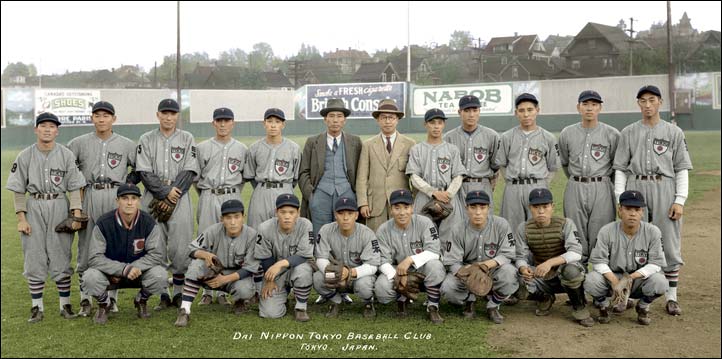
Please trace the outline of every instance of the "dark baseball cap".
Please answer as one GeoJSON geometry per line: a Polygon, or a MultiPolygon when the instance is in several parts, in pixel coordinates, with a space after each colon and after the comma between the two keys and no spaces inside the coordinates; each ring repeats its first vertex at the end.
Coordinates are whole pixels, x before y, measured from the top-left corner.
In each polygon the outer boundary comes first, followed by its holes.
{"type": "Polygon", "coordinates": [[[623,206],[632,207],[644,207],[646,206],[644,198],[642,194],[637,191],[629,190],[622,193],[619,198],[619,204],[623,206]]]}
{"type": "Polygon", "coordinates": [[[459,103],[459,110],[463,110],[467,108],[477,108],[481,107],[480,101],[479,98],[473,95],[467,95],[460,98],[459,103]]]}
{"type": "Polygon", "coordinates": [[[180,112],[180,107],[177,101],[173,99],[163,99],[158,105],[158,112],[168,111],[177,112],[175,113],[180,112]]]}
{"type": "Polygon", "coordinates": [[[123,183],[118,187],[117,192],[117,196],[118,198],[125,195],[132,194],[141,197],[141,192],[138,187],[134,184],[130,183],[123,183]]]}
{"type": "Polygon", "coordinates": [[[293,194],[282,194],[277,197],[276,202],[276,209],[278,209],[285,206],[291,206],[296,208],[300,208],[300,206],[299,199],[293,194]]]}
{"type": "Polygon", "coordinates": [[[591,90],[586,90],[582,92],[581,92],[578,99],[578,102],[581,103],[585,101],[595,101],[601,103],[603,103],[602,99],[599,93],[595,91],[591,90]]]}
{"type": "Polygon", "coordinates": [[[490,204],[490,199],[488,195],[485,191],[470,191],[472,192],[468,192],[465,201],[466,201],[466,205],[481,204],[490,204]]]}
{"type": "Polygon", "coordinates": [[[442,110],[437,108],[432,108],[426,112],[424,118],[425,122],[428,122],[434,119],[440,118],[439,119],[447,120],[447,118],[442,110]]]}
{"type": "Polygon", "coordinates": [[[43,112],[36,117],[36,128],[40,123],[45,122],[53,122],[58,126],[62,125],[57,116],[49,112],[43,112]]]}
{"type": "Polygon", "coordinates": [[[352,211],[357,211],[358,207],[356,202],[353,198],[345,197],[340,197],[336,202],[334,207],[334,211],[336,212],[340,212],[345,210],[352,211]]]}
{"type": "Polygon", "coordinates": [[[657,96],[661,98],[662,97],[660,89],[656,86],[652,85],[646,85],[639,89],[639,90],[636,97],[638,100],[643,94],[648,93],[650,93],[657,96]]]}
{"type": "Polygon", "coordinates": [[[538,188],[532,190],[529,195],[529,205],[545,204],[553,202],[553,197],[551,191],[545,188],[538,188]]]}
{"type": "Polygon", "coordinates": [[[268,119],[270,117],[276,117],[283,121],[286,121],[285,114],[281,109],[277,108],[270,108],[265,111],[264,116],[264,120],[268,119]]]}
{"type": "Polygon", "coordinates": [[[528,93],[523,93],[516,97],[515,102],[515,107],[517,107],[520,103],[525,102],[532,102],[538,106],[539,102],[536,97],[532,94],[528,93]]]}
{"type": "Polygon", "coordinates": [[[235,199],[231,199],[224,202],[221,207],[221,214],[224,215],[230,213],[244,213],[244,207],[243,203],[239,200],[235,199]]]}
{"type": "Polygon", "coordinates": [[[220,108],[217,108],[213,113],[213,120],[225,119],[229,119],[233,120],[234,119],[234,115],[232,111],[230,109],[223,107],[220,108]]]}
{"type": "Polygon", "coordinates": [[[410,191],[405,189],[400,189],[392,192],[389,201],[391,205],[393,205],[401,203],[411,205],[413,204],[413,197],[410,191]]]}
{"type": "Polygon", "coordinates": [[[92,109],[92,113],[94,113],[101,110],[105,111],[111,114],[111,115],[115,115],[115,111],[114,106],[110,103],[106,101],[98,101],[93,105],[92,109]]]}

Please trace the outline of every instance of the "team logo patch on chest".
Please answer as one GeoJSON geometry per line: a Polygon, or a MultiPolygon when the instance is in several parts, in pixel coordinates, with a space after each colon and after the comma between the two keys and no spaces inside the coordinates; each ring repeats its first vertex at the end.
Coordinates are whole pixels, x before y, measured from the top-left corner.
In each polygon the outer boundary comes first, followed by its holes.
{"type": "Polygon", "coordinates": [[[539,149],[529,148],[528,153],[528,158],[529,162],[533,165],[536,165],[541,162],[543,154],[543,152],[539,149]]]}
{"type": "Polygon", "coordinates": [[[289,167],[289,161],[284,160],[280,159],[276,159],[274,165],[276,173],[280,175],[284,175],[287,171],[289,167]]]}
{"type": "Polygon", "coordinates": [[[229,157],[228,162],[228,169],[232,175],[240,171],[241,165],[241,161],[240,159],[232,158],[229,157]]]}
{"type": "Polygon", "coordinates": [[[410,245],[411,250],[414,254],[418,254],[422,252],[423,252],[423,242],[419,240],[420,241],[411,242],[410,245]]]}
{"type": "Polygon", "coordinates": [[[486,149],[482,147],[474,147],[474,157],[478,164],[482,162],[487,158],[488,154],[488,149],[486,149]]]}
{"type": "Polygon", "coordinates": [[[665,153],[668,149],[671,142],[663,139],[659,139],[655,138],[653,142],[653,147],[654,151],[657,155],[661,155],[665,153]]]}
{"type": "Polygon", "coordinates": [[[484,251],[487,257],[493,258],[497,253],[498,252],[498,248],[497,244],[493,243],[485,243],[483,247],[484,247],[484,251]]]}
{"type": "Polygon", "coordinates": [[[437,158],[437,166],[440,173],[445,174],[450,168],[451,160],[448,158],[441,157],[437,158]]]}
{"type": "Polygon", "coordinates": [[[298,245],[290,245],[289,247],[289,251],[290,255],[295,255],[298,250],[298,245]]]}
{"type": "Polygon", "coordinates": [[[604,157],[607,152],[608,146],[606,146],[599,144],[592,144],[590,148],[590,154],[592,158],[596,161],[597,161],[604,157]]]}
{"type": "Polygon", "coordinates": [[[109,152],[107,158],[107,162],[108,166],[112,169],[115,169],[121,162],[123,156],[121,154],[109,152]]]}
{"type": "Polygon", "coordinates": [[[648,262],[648,251],[644,250],[635,250],[634,253],[634,258],[636,263],[640,265],[646,265],[648,262]]]}
{"type": "Polygon", "coordinates": [[[67,172],[59,169],[50,169],[49,173],[51,182],[55,185],[58,186],[61,184],[66,173],[67,172]]]}
{"type": "Polygon", "coordinates": [[[349,259],[354,263],[359,265],[362,264],[360,256],[361,254],[361,252],[349,251],[349,259]]]}
{"type": "Polygon", "coordinates": [[[139,238],[133,240],[133,245],[134,255],[140,254],[140,253],[144,251],[145,245],[145,238],[139,238]]]}
{"type": "Polygon", "coordinates": [[[179,162],[184,158],[185,152],[185,148],[179,147],[171,147],[171,156],[174,161],[179,162]]]}

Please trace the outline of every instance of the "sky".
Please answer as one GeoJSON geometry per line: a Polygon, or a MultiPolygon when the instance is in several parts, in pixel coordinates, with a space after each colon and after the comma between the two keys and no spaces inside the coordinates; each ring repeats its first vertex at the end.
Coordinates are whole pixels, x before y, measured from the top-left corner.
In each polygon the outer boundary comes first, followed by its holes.
{"type": "MultiPolygon", "coordinates": [[[[181,7],[181,49],[182,53],[207,52],[212,59],[227,49],[240,48],[249,53],[255,43],[268,42],[277,57],[285,58],[296,54],[303,43],[315,46],[321,53],[350,48],[365,50],[371,55],[376,51],[406,46],[409,37],[412,44],[431,46],[447,44],[454,30],[469,31],[472,36],[488,43],[492,37],[537,34],[542,41],[550,35],[576,35],[586,23],[593,22],[615,26],[623,17],[629,26],[629,17],[634,18],[634,30],[646,30],[654,23],[666,22],[666,1],[607,2],[603,1],[581,2],[480,2],[424,2],[410,1],[388,2],[207,2],[182,2],[181,7]]],[[[109,69],[125,65],[139,65],[146,71],[163,61],[163,56],[176,53],[176,2],[3,2],[1,6],[1,61],[3,70],[10,62],[33,63],[41,74],[55,74],[70,71],[109,69]]],[[[671,1],[672,21],[675,25],[685,10],[697,31],[720,30],[721,2],[671,1]]]]}

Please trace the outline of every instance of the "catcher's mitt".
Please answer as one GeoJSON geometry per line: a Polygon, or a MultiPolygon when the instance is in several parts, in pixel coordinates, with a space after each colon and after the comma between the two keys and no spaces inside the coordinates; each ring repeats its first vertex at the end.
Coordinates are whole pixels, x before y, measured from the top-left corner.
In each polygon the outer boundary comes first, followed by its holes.
{"type": "Polygon", "coordinates": [[[55,228],[55,232],[62,233],[75,233],[77,230],[73,229],[72,226],[73,222],[78,222],[82,225],[78,230],[86,229],[89,218],[87,214],[81,213],[81,215],[77,217],[73,215],[71,210],[68,217],[59,223],[55,228]]]}
{"type": "Polygon", "coordinates": [[[175,208],[177,206],[167,199],[159,200],[154,198],[150,203],[149,208],[151,216],[155,218],[159,222],[167,222],[170,218],[175,208]],[[160,204],[164,203],[168,206],[167,210],[162,210],[160,204]]]}
{"type": "Polygon", "coordinates": [[[493,280],[489,272],[489,268],[480,262],[466,265],[457,271],[456,275],[466,286],[468,290],[477,296],[486,296],[492,288],[493,280]]]}
{"type": "Polygon", "coordinates": [[[395,277],[394,282],[393,288],[397,293],[402,295],[411,300],[416,300],[420,291],[420,287],[424,280],[425,276],[423,273],[415,272],[408,272],[408,274],[401,276],[397,274],[395,277]]]}
{"type": "Polygon", "coordinates": [[[437,222],[442,220],[449,216],[453,212],[453,207],[450,203],[446,203],[436,199],[432,199],[424,205],[421,211],[421,214],[426,216],[437,222]]]}
{"type": "Polygon", "coordinates": [[[622,277],[612,289],[613,293],[612,298],[612,305],[615,312],[622,312],[626,310],[627,302],[631,293],[631,289],[633,280],[626,272],[622,277]]]}
{"type": "Polygon", "coordinates": [[[197,278],[198,281],[206,281],[210,280],[214,278],[220,274],[224,268],[220,260],[216,255],[212,255],[211,260],[212,264],[208,267],[210,271],[207,271],[202,275],[197,278]]]}
{"type": "Polygon", "coordinates": [[[324,273],[324,283],[325,287],[335,289],[343,289],[347,288],[350,284],[351,280],[350,272],[350,268],[343,263],[338,261],[335,259],[331,259],[330,264],[326,266],[324,273]]]}

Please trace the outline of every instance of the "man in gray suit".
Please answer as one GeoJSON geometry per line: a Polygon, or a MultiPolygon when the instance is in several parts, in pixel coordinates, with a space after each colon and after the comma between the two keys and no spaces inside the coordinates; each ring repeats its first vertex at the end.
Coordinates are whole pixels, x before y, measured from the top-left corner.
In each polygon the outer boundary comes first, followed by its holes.
{"type": "Polygon", "coordinates": [[[343,132],[346,118],[351,112],[345,105],[342,99],[329,99],[325,108],[320,111],[327,128],[325,132],[318,135],[309,137],[306,141],[301,159],[299,178],[299,184],[303,197],[301,208],[301,216],[310,219],[313,225],[314,234],[317,234],[321,226],[334,221],[334,204],[339,197],[346,197],[356,199],[354,186],[356,182],[356,172],[362,146],[360,137],[343,132]]]}

